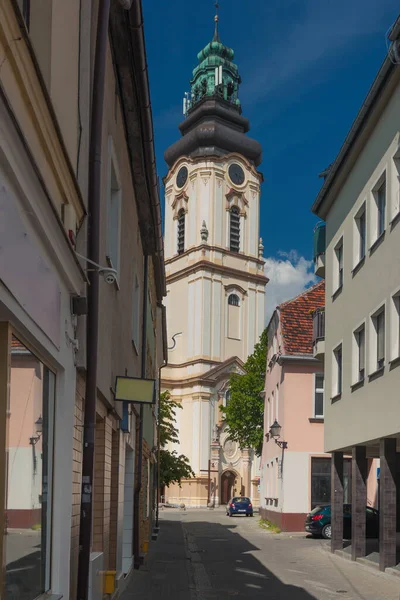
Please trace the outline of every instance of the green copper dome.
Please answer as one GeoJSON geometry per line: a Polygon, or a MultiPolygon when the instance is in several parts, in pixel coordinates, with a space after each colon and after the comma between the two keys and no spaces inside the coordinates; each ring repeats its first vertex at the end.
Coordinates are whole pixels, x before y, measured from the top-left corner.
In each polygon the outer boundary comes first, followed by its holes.
{"type": "Polygon", "coordinates": [[[213,40],[209,43],[199,52],[197,56],[199,64],[193,71],[193,75],[190,82],[191,86],[191,107],[206,96],[219,96],[234,105],[240,109],[240,102],[238,96],[239,87],[241,80],[237,65],[232,62],[234,58],[234,50],[221,43],[218,31],[218,16],[215,17],[215,31],[213,40]]]}

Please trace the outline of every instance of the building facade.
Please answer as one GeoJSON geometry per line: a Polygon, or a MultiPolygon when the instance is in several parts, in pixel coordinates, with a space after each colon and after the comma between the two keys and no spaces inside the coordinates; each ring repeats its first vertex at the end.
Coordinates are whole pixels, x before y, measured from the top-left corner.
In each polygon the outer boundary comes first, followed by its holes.
{"type": "MultiPolygon", "coordinates": [[[[396,534],[399,530],[400,506],[400,415],[398,409],[398,391],[400,382],[399,307],[400,269],[398,259],[400,244],[399,211],[399,144],[400,72],[393,49],[398,46],[400,25],[398,20],[390,32],[391,47],[347,138],[335,161],[327,171],[324,183],[312,210],[326,222],[326,250],[317,257],[317,265],[326,282],[325,383],[325,451],[332,453],[332,550],[342,548],[343,455],[350,455],[352,462],[352,560],[366,555],[366,507],[369,496],[368,462],[371,458],[380,461],[380,481],[378,502],[380,513],[379,562],[381,570],[396,565],[396,534]]],[[[377,472],[375,468],[371,483],[376,486],[377,472]]]]}
{"type": "Polygon", "coordinates": [[[251,352],[265,326],[265,285],[263,249],[259,234],[259,205],[262,176],[257,168],[261,161],[261,146],[246,135],[250,124],[242,115],[238,94],[240,78],[232,50],[220,43],[217,19],[214,39],[198,55],[199,65],[194,69],[190,93],[185,100],[185,119],[179,127],[183,137],[164,152],[169,169],[165,179],[165,247],[169,344],[169,363],[162,373],[162,385],[184,409],[178,413],[179,451],[188,457],[196,478],[182,483],[182,488],[171,486],[166,492],[167,500],[195,506],[224,502],[234,493],[255,494],[257,470],[252,449],[240,449],[237,444],[228,440],[219,406],[229,400],[229,376],[232,371],[242,372],[244,360],[251,352]],[[209,459],[212,463],[211,486],[207,474],[209,459]]]}
{"type": "Polygon", "coordinates": [[[285,531],[302,531],[307,513],[318,505],[328,504],[330,500],[330,455],[325,454],[323,447],[324,423],[324,362],[317,345],[320,339],[314,334],[313,325],[323,314],[325,298],[325,285],[322,281],[293,299],[282,304],[276,308],[268,326],[268,347],[265,385],[264,438],[261,473],[260,514],[285,531]],[[274,438],[269,431],[274,424],[281,427],[280,438],[274,438]]]}
{"type": "Polygon", "coordinates": [[[39,597],[103,598],[103,571],[115,572],[114,588],[122,591],[134,567],[139,565],[151,537],[157,479],[157,404],[141,407],[115,401],[115,382],[117,375],[158,380],[159,369],[166,359],[165,312],[162,305],[165,288],[160,210],[154,156],[152,128],[148,86],[140,2],[110,1],[110,13],[103,12],[108,3],[34,3],[5,0],[0,7],[0,214],[0,598],[32,600],[39,597]],[[88,366],[91,361],[94,377],[95,403],[92,423],[88,422],[88,366]],[[92,439],[94,452],[92,473],[81,478],[87,443],[92,439]],[[93,107],[100,92],[105,95],[98,127],[94,127],[93,107]],[[82,518],[90,495],[89,545],[83,535],[82,518]],[[97,226],[98,259],[94,261],[87,241],[97,226]],[[94,321],[99,332],[95,353],[89,348],[94,321]],[[93,156],[98,167],[98,194],[93,192],[93,156]],[[92,130],[100,133],[96,153],[90,152],[92,130]],[[98,280],[97,310],[93,309],[93,281],[98,280]],[[93,220],[93,197],[96,201],[98,223],[93,220]],[[102,64],[99,49],[104,48],[102,64]]]}

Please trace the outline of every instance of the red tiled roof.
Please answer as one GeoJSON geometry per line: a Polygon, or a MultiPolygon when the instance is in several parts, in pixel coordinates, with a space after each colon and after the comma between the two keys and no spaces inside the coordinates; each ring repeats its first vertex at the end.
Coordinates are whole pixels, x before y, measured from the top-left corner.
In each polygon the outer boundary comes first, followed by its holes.
{"type": "Polygon", "coordinates": [[[325,306],[325,281],[321,281],[295,298],[284,303],[279,306],[281,329],[282,333],[284,354],[312,354],[312,334],[313,330],[312,313],[316,308],[325,306]]]}

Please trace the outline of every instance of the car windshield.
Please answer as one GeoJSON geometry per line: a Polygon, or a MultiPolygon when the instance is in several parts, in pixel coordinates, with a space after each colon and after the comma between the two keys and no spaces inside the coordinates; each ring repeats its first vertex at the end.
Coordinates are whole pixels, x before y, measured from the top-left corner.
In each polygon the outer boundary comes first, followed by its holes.
{"type": "Polygon", "coordinates": [[[236,497],[232,499],[232,503],[250,503],[250,499],[246,497],[236,497]]]}

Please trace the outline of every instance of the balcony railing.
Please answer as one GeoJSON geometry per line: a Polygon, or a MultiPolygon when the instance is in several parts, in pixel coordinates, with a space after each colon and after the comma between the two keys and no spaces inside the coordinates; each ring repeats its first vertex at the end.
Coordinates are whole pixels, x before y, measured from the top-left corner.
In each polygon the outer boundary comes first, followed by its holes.
{"type": "Polygon", "coordinates": [[[319,341],[324,340],[325,336],[325,308],[319,308],[314,311],[313,316],[313,346],[319,341]]]}

